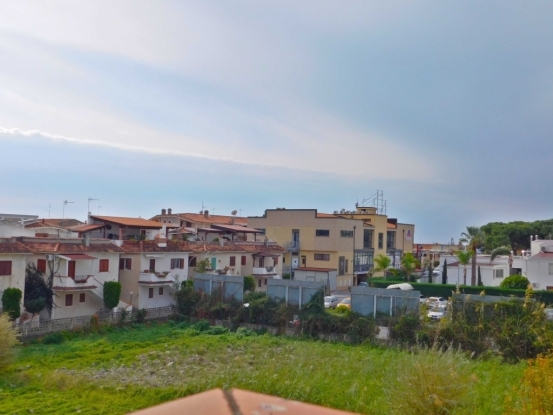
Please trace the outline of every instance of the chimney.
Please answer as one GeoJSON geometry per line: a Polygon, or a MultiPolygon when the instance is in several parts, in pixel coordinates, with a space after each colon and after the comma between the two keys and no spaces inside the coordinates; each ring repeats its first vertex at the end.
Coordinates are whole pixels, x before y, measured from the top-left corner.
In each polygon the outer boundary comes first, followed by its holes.
{"type": "Polygon", "coordinates": [[[87,233],[86,232],[83,236],[83,245],[88,247],[90,244],[90,235],[87,233]]]}
{"type": "Polygon", "coordinates": [[[161,215],[166,215],[166,209],[162,209],[161,211],[161,215]]]}
{"type": "Polygon", "coordinates": [[[210,211],[206,210],[204,212],[204,218],[209,218],[209,212],[210,211]]]}
{"type": "Polygon", "coordinates": [[[173,209],[169,208],[167,210],[168,215],[171,215],[172,214],[172,210],[173,209]]]}

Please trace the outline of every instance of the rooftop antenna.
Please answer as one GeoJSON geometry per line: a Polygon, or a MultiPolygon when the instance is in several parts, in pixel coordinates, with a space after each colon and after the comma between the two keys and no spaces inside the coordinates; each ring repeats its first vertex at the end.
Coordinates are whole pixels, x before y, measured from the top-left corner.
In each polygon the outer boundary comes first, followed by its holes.
{"type": "Polygon", "coordinates": [[[383,199],[383,190],[378,190],[375,194],[368,198],[362,200],[361,205],[364,207],[376,207],[376,213],[382,215],[386,215],[386,200],[383,199]]]}
{"type": "Polygon", "coordinates": [[[88,200],[88,207],[87,211],[89,221],[91,219],[89,218],[91,214],[90,207],[90,202],[93,201],[98,201],[99,203],[99,199],[89,197],[88,200]]]}
{"type": "Polygon", "coordinates": [[[50,218],[51,208],[51,203],[49,203],[48,208],[48,218],[50,218]]]}
{"type": "Polygon", "coordinates": [[[63,202],[62,217],[62,224],[61,222],[60,226],[63,225],[64,215],[65,207],[66,205],[71,203],[75,203],[76,202],[72,202],[70,201],[66,200],[63,202]]]}
{"type": "Polygon", "coordinates": [[[100,213],[100,208],[103,207],[99,205],[98,208],[98,216],[100,213]]]}
{"type": "Polygon", "coordinates": [[[240,208],[239,211],[239,216],[242,216],[242,210],[244,209],[240,208]]]}

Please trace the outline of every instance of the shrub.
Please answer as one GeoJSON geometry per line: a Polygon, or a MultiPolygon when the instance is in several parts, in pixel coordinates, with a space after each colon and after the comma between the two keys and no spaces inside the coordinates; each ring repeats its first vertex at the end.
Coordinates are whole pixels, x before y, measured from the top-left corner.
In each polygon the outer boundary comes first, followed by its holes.
{"type": "Polygon", "coordinates": [[[206,330],[206,334],[213,335],[220,335],[225,334],[229,332],[228,328],[221,326],[213,326],[206,330]]]}
{"type": "Polygon", "coordinates": [[[2,304],[3,312],[9,315],[12,319],[16,319],[20,316],[21,312],[20,307],[20,302],[22,298],[22,291],[17,288],[6,288],[3,293],[2,298],[2,304]]]}
{"type": "Polygon", "coordinates": [[[135,322],[139,324],[141,324],[145,322],[148,311],[145,309],[139,309],[141,310],[137,310],[135,314],[135,322]]]}
{"type": "Polygon", "coordinates": [[[417,340],[417,332],[420,328],[420,315],[413,313],[407,313],[402,315],[389,317],[388,325],[390,338],[401,343],[406,343],[415,344],[417,340]]]}
{"type": "Polygon", "coordinates": [[[208,320],[201,320],[191,325],[190,327],[193,329],[201,332],[209,330],[211,327],[208,320]]]}
{"type": "Polygon", "coordinates": [[[521,275],[511,275],[503,280],[500,285],[501,288],[506,289],[526,289],[530,283],[528,279],[528,278],[525,277],[521,275]]]}
{"type": "Polygon", "coordinates": [[[289,273],[283,273],[282,278],[282,279],[289,280],[291,279],[291,274],[289,273]]]}
{"type": "Polygon", "coordinates": [[[2,314],[0,317],[0,373],[8,367],[15,357],[15,347],[19,342],[17,338],[17,332],[9,318],[7,314],[2,314]]]}
{"type": "Polygon", "coordinates": [[[255,280],[253,276],[245,276],[244,279],[244,291],[247,291],[254,292],[256,288],[255,280]]]}
{"type": "Polygon", "coordinates": [[[115,308],[119,304],[121,292],[121,283],[113,281],[109,281],[104,283],[103,290],[104,304],[106,308],[111,309],[115,308]]]}
{"type": "Polygon", "coordinates": [[[470,397],[469,392],[470,386],[473,381],[468,360],[460,353],[450,348],[445,349],[435,348],[416,347],[412,353],[395,362],[394,366],[388,368],[389,378],[386,389],[391,414],[406,415],[429,415],[448,414],[468,405],[470,397]]]}
{"type": "Polygon", "coordinates": [[[506,398],[506,413],[515,413],[524,415],[549,414],[553,414],[553,351],[548,354],[539,356],[535,359],[529,361],[520,385],[517,389],[514,394],[518,399],[514,400],[511,395],[506,398]]]}
{"type": "Polygon", "coordinates": [[[63,343],[65,339],[62,333],[60,332],[54,332],[56,333],[51,333],[47,335],[42,339],[42,343],[45,344],[50,344],[50,345],[63,343]]]}
{"type": "Polygon", "coordinates": [[[40,297],[35,299],[25,301],[24,305],[26,310],[30,313],[34,315],[40,313],[46,306],[46,300],[44,297],[40,297]]]}

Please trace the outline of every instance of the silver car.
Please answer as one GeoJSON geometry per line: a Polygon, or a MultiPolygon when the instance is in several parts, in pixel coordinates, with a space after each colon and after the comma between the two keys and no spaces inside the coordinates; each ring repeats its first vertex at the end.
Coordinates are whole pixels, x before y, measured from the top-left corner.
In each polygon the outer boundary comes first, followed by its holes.
{"type": "Polygon", "coordinates": [[[336,307],[340,301],[338,297],[334,296],[325,296],[324,299],[324,307],[327,308],[336,308],[336,307]]]}

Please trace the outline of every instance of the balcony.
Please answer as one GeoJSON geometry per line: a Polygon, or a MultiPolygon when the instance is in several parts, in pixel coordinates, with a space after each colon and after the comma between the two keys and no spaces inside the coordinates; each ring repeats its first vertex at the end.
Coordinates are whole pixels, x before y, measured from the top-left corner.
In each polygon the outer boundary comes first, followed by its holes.
{"type": "Polygon", "coordinates": [[[176,279],[170,272],[141,272],[140,274],[138,283],[141,284],[167,285],[171,285],[175,283],[176,279]]]}
{"type": "Polygon", "coordinates": [[[288,252],[298,252],[300,249],[300,244],[299,240],[293,240],[287,242],[282,245],[288,252]]]}
{"type": "Polygon", "coordinates": [[[357,274],[361,274],[368,273],[369,271],[373,266],[372,264],[358,264],[354,266],[354,273],[357,274]]]}
{"type": "Polygon", "coordinates": [[[268,266],[266,267],[253,267],[252,274],[256,276],[271,276],[278,275],[274,266],[268,266]]]}
{"type": "Polygon", "coordinates": [[[54,277],[53,285],[52,290],[70,291],[87,290],[95,289],[98,287],[92,283],[94,282],[92,275],[80,275],[75,277],[57,276],[54,277]]]}

